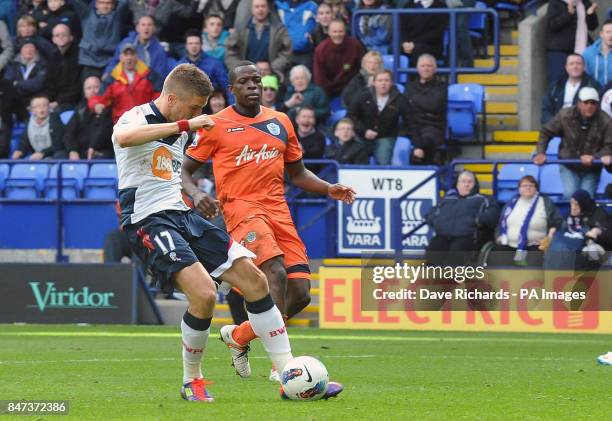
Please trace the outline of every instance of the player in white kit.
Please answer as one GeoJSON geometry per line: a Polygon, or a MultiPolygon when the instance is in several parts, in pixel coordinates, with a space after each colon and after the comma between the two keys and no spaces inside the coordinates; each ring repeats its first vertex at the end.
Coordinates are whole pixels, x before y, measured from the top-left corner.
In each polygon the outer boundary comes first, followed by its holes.
{"type": "Polygon", "coordinates": [[[127,234],[134,251],[156,275],[164,290],[179,289],[188,297],[189,306],[181,322],[183,367],[182,398],[193,401],[213,401],[201,369],[202,356],[207,344],[216,296],[215,282],[223,282],[241,290],[244,295],[249,319],[272,361],[278,367],[282,367],[292,358],[290,345],[281,314],[270,297],[265,275],[252,263],[253,253],[231,239],[227,233],[215,227],[188,207],[182,199],[180,172],[189,131],[213,128],[214,122],[201,112],[213,91],[209,78],[194,65],[184,64],[176,67],[166,78],[160,97],[149,103],[138,106],[126,112],[115,125],[112,138],[118,169],[122,227],[127,234]]]}

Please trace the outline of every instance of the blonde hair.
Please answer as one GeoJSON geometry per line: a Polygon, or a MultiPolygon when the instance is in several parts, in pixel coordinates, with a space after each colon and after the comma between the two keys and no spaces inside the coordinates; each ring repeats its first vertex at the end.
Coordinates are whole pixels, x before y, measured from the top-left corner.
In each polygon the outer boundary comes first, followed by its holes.
{"type": "Polygon", "coordinates": [[[379,63],[379,67],[378,71],[384,70],[383,69],[383,59],[381,54],[377,51],[375,51],[371,50],[371,51],[366,52],[364,56],[362,57],[361,64],[362,69],[366,68],[365,67],[365,63],[368,59],[372,59],[372,58],[376,59],[379,63]]]}
{"type": "Polygon", "coordinates": [[[210,97],[213,91],[213,86],[208,76],[201,70],[193,64],[182,64],[175,67],[166,78],[163,85],[162,94],[168,94],[172,91],[181,97],[188,93],[201,97],[206,98],[210,97]]]}

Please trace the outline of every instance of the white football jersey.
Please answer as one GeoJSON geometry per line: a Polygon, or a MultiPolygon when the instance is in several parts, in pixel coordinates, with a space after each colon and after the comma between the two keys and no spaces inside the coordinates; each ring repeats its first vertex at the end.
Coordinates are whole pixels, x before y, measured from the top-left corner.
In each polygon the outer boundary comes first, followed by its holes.
{"type": "MultiPolygon", "coordinates": [[[[185,132],[137,146],[129,147],[118,146],[114,132],[112,138],[118,170],[119,184],[119,196],[121,211],[121,226],[136,223],[154,213],[166,210],[189,210],[182,197],[180,173],[184,154],[184,149],[189,134],[185,132]]],[[[141,125],[167,123],[167,121],[154,103],[150,102],[133,108],[123,114],[116,124],[114,130],[123,125],[141,125]]]]}

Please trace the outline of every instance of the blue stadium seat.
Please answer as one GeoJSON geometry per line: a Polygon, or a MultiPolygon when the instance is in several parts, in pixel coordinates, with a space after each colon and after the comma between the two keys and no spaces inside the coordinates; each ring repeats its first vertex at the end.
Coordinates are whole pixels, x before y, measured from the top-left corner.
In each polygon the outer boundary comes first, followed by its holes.
{"type": "Polygon", "coordinates": [[[398,166],[406,166],[410,165],[410,158],[412,147],[411,140],[408,138],[399,136],[396,141],[393,153],[391,165],[398,166]]]}
{"type": "Polygon", "coordinates": [[[62,112],[61,112],[59,116],[61,121],[62,121],[63,125],[67,125],[70,121],[75,112],[75,110],[66,110],[62,112]]]}
{"type": "MultiPolygon", "coordinates": [[[[399,54],[399,66],[395,67],[394,56],[391,54],[386,54],[382,56],[383,60],[383,68],[391,70],[396,74],[397,73],[396,68],[409,68],[409,58],[404,55],[399,54]]],[[[408,82],[408,74],[404,72],[405,73],[400,73],[397,80],[401,83],[404,84],[408,82]]]]}
{"type": "Polygon", "coordinates": [[[561,139],[560,137],[556,137],[551,139],[549,143],[546,151],[546,155],[553,158],[557,158],[560,144],[561,143],[561,139]]]}
{"type": "Polygon", "coordinates": [[[6,197],[15,199],[34,198],[38,197],[44,186],[44,180],[47,176],[49,169],[48,164],[36,163],[21,163],[13,165],[9,177],[6,181],[6,197]]]}
{"type": "Polygon", "coordinates": [[[554,201],[560,201],[563,195],[564,190],[559,168],[559,164],[550,164],[548,165],[543,165],[540,170],[539,185],[540,183],[540,191],[550,197],[554,201]]]}
{"type": "Polygon", "coordinates": [[[336,98],[332,98],[329,103],[330,105],[330,109],[332,113],[339,110],[343,109],[342,100],[341,102],[341,97],[334,97],[336,98]]]}
{"type": "Polygon", "coordinates": [[[479,113],[483,113],[485,109],[485,90],[483,85],[472,83],[465,83],[461,84],[451,84],[448,88],[448,101],[471,101],[474,105],[475,112],[479,113]]]}
{"type": "Polygon", "coordinates": [[[499,201],[506,202],[518,193],[518,182],[523,176],[530,175],[537,179],[538,179],[539,168],[533,164],[504,164],[497,175],[496,184],[497,197],[499,201]]]}
{"type": "Polygon", "coordinates": [[[327,125],[331,127],[333,130],[333,128],[338,121],[346,116],[347,112],[345,109],[338,109],[340,110],[332,111],[330,116],[327,121],[327,125]]]}
{"type": "MultiPolygon", "coordinates": [[[[86,179],[89,167],[88,164],[82,163],[70,163],[68,164],[62,164],[62,197],[66,199],[72,199],[80,197],[80,194],[83,188],[85,177],[86,179]]],[[[51,167],[49,176],[45,181],[45,198],[58,198],[58,193],[57,189],[58,183],[58,172],[59,164],[56,164],[51,167]]]]}
{"type": "Polygon", "coordinates": [[[610,184],[612,184],[612,173],[607,171],[604,167],[602,170],[598,187],[596,193],[596,195],[602,198],[603,198],[605,193],[606,187],[610,184]]]}
{"type": "Polygon", "coordinates": [[[92,164],[90,170],[89,175],[84,182],[84,198],[113,199],[117,197],[117,169],[115,164],[103,164],[92,164]]]}
{"type": "Polygon", "coordinates": [[[402,94],[404,93],[405,89],[404,85],[398,83],[396,84],[395,85],[396,89],[402,94]]]}
{"type": "Polygon", "coordinates": [[[447,117],[447,123],[451,139],[472,138],[476,138],[476,125],[477,127],[476,113],[472,101],[448,100],[447,117]]]}
{"type": "Polygon", "coordinates": [[[0,195],[1,195],[4,189],[6,179],[9,177],[10,169],[8,164],[0,164],[0,195]]]}

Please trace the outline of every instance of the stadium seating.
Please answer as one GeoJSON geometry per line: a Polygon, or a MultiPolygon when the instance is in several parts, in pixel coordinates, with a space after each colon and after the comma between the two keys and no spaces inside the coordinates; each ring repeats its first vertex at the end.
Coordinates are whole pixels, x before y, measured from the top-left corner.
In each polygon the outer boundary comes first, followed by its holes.
{"type": "Polygon", "coordinates": [[[596,193],[599,197],[603,198],[605,193],[606,187],[610,184],[612,184],[612,173],[607,171],[605,168],[602,168],[602,171],[598,187],[596,193]]]}
{"type": "Polygon", "coordinates": [[[408,82],[408,74],[404,72],[399,74],[397,72],[397,68],[409,68],[409,58],[404,55],[399,54],[399,66],[395,65],[394,55],[390,54],[386,54],[382,56],[383,60],[383,68],[393,70],[394,74],[398,74],[397,80],[401,83],[404,84],[408,82]]]}
{"type": "Polygon", "coordinates": [[[540,170],[539,185],[540,183],[540,192],[546,194],[555,202],[562,199],[564,190],[559,168],[559,164],[551,164],[547,165],[543,165],[540,170]]]}
{"type": "Polygon", "coordinates": [[[92,164],[90,169],[89,176],[84,181],[84,197],[90,199],[113,199],[117,197],[117,169],[115,164],[92,164]]]}
{"type": "Polygon", "coordinates": [[[0,196],[4,190],[5,184],[6,179],[9,177],[10,169],[8,164],[0,164],[0,196]]]}
{"type": "Polygon", "coordinates": [[[551,139],[548,145],[546,152],[546,154],[549,159],[553,158],[557,158],[560,144],[561,142],[561,138],[557,137],[551,139]]]}
{"type": "Polygon", "coordinates": [[[524,176],[531,175],[537,179],[538,178],[539,168],[533,164],[504,164],[499,171],[496,182],[497,197],[499,201],[506,202],[516,195],[518,190],[518,181],[524,176]]]}
{"type": "MultiPolygon", "coordinates": [[[[482,40],[482,45],[485,57],[487,56],[488,37],[487,22],[487,13],[475,13],[469,15],[469,29],[470,37],[478,40],[482,40]]],[[[477,1],[474,8],[486,9],[487,5],[483,2],[477,1]]]]}
{"type": "Polygon", "coordinates": [[[38,163],[21,163],[13,165],[9,177],[6,181],[5,190],[5,197],[12,199],[33,199],[38,197],[44,186],[44,180],[47,176],[49,169],[48,164],[38,163]]]}
{"type": "Polygon", "coordinates": [[[327,126],[333,128],[338,121],[346,116],[347,110],[342,107],[341,97],[335,97],[330,102],[330,106],[331,114],[327,121],[327,126]]]}
{"type": "Polygon", "coordinates": [[[410,165],[410,157],[412,149],[411,139],[404,137],[398,137],[395,144],[391,164],[395,166],[406,166],[410,165]]]}
{"type": "MultiPolygon", "coordinates": [[[[62,197],[66,199],[74,199],[79,197],[83,188],[84,181],[87,176],[89,165],[84,163],[71,164],[62,164],[62,197]]],[[[58,174],[59,164],[56,164],[51,167],[49,176],[45,181],[45,198],[58,198],[58,174]]]]}
{"type": "Polygon", "coordinates": [[[485,91],[483,85],[472,83],[466,83],[464,84],[455,84],[449,85],[448,92],[448,123],[451,139],[471,138],[476,140],[479,136],[477,128],[477,113],[483,113],[483,128],[487,124],[484,120],[485,112],[485,91]],[[468,103],[472,104],[471,108],[468,103]]]}
{"type": "Polygon", "coordinates": [[[74,110],[66,110],[62,112],[59,114],[60,119],[64,125],[67,125],[70,121],[75,112],[74,110]]]}

